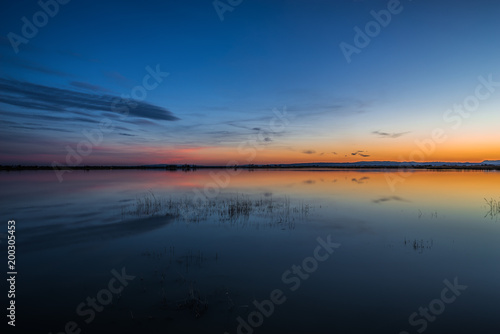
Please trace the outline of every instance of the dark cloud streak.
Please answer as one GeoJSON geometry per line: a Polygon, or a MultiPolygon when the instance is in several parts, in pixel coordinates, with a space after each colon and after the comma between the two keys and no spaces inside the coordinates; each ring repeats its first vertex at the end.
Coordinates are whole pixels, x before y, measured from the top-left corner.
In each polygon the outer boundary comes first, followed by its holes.
{"type": "Polygon", "coordinates": [[[305,150],[303,151],[302,152],[302,153],[307,154],[314,154],[317,152],[314,150],[305,150]]]}
{"type": "Polygon", "coordinates": [[[135,107],[129,106],[123,100],[118,97],[106,94],[100,95],[80,92],[52,87],[14,80],[4,79],[0,78],[0,102],[30,109],[60,112],[72,112],[72,109],[95,111],[112,111],[116,110],[117,113],[125,107],[129,110],[130,115],[142,118],[155,120],[174,121],[179,119],[168,110],[145,102],[137,101],[131,101],[135,107]]]}
{"type": "Polygon", "coordinates": [[[398,138],[406,134],[410,133],[410,131],[397,133],[390,133],[378,131],[373,131],[372,133],[377,135],[381,137],[390,138],[398,138]]]}
{"type": "Polygon", "coordinates": [[[362,153],[366,151],[357,150],[359,151],[357,151],[350,154],[354,156],[357,155],[358,155],[362,157],[370,157],[370,155],[366,154],[364,154],[362,153]]]}

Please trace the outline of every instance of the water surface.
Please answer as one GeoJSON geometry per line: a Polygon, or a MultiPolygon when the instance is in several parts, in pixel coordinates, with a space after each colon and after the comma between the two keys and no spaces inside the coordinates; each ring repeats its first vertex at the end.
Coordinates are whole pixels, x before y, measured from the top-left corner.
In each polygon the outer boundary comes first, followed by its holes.
{"type": "Polygon", "coordinates": [[[16,219],[17,257],[17,321],[20,329],[60,333],[71,320],[85,333],[225,333],[384,333],[497,333],[500,326],[499,216],[484,200],[500,200],[500,172],[410,171],[393,189],[388,183],[389,172],[369,170],[240,170],[236,173],[222,170],[166,171],[104,170],[66,173],[61,184],[50,170],[0,173],[3,221],[16,219]],[[135,277],[90,319],[87,305],[77,313],[77,307],[109,287],[113,269],[135,277]],[[270,300],[273,290],[281,290],[281,303],[265,311],[256,309],[254,301],[270,300]],[[311,261],[319,244],[318,238],[338,244],[332,254],[321,248],[322,261],[311,261]],[[450,290],[444,295],[453,302],[442,302],[442,290],[455,282],[467,286],[454,295],[450,290]],[[294,266],[310,265],[308,272],[293,273],[294,266]],[[421,308],[431,308],[429,316],[419,314],[421,308]],[[239,329],[240,319],[249,324],[239,329]]]}

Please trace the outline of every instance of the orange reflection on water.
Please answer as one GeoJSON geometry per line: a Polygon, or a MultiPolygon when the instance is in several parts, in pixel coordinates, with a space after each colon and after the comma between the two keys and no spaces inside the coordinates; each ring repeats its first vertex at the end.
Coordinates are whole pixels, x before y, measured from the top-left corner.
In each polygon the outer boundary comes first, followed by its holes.
{"type": "Polygon", "coordinates": [[[19,187],[50,189],[53,194],[64,194],[87,193],[95,195],[96,189],[109,193],[119,193],[140,194],[151,190],[158,193],[176,195],[181,192],[185,195],[194,194],[196,189],[210,196],[226,193],[234,193],[255,195],[274,194],[278,196],[288,195],[294,197],[340,201],[366,201],[382,203],[385,198],[409,202],[461,207],[480,203],[484,204],[484,198],[500,199],[500,172],[466,171],[409,171],[400,173],[396,170],[383,171],[367,170],[307,170],[303,169],[291,170],[265,170],[199,169],[195,171],[133,170],[108,170],[74,171],[64,174],[64,181],[60,183],[53,171],[29,171],[5,173],[0,174],[2,185],[9,189],[9,184],[14,184],[19,187]]]}

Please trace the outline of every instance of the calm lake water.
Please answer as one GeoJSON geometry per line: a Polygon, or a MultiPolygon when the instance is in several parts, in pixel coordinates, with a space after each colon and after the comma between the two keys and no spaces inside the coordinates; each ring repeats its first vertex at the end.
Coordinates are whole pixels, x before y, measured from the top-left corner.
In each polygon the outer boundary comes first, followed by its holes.
{"type": "Polygon", "coordinates": [[[411,171],[392,189],[386,172],[369,170],[240,170],[236,176],[221,170],[200,170],[188,172],[114,170],[66,173],[60,184],[52,171],[0,172],[3,230],[1,239],[5,255],[7,220],[15,219],[17,248],[16,329],[43,333],[183,333],[498,333],[500,326],[500,213],[490,207],[485,200],[500,200],[500,172],[411,171]]]}

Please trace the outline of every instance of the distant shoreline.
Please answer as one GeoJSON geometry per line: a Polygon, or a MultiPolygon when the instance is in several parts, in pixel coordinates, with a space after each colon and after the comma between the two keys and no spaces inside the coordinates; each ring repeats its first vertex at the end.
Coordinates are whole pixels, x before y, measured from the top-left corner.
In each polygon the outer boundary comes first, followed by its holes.
{"type": "Polygon", "coordinates": [[[500,170],[500,165],[482,165],[478,164],[462,165],[434,165],[418,164],[414,165],[410,164],[394,165],[345,165],[341,164],[337,165],[321,164],[298,164],[294,165],[253,165],[231,166],[217,166],[195,165],[150,165],[128,166],[59,166],[55,168],[51,166],[34,166],[12,165],[0,165],[0,171],[50,170],[82,170],[86,171],[95,170],[155,170],[178,171],[194,171],[200,169],[236,169],[253,170],[258,169],[262,170],[299,169],[311,169],[336,170],[349,169],[354,170],[371,169],[375,170],[388,169],[402,169],[406,170],[410,169],[431,170],[500,170]]]}

